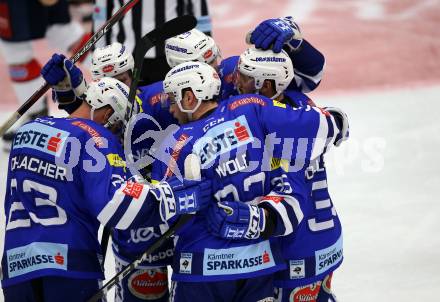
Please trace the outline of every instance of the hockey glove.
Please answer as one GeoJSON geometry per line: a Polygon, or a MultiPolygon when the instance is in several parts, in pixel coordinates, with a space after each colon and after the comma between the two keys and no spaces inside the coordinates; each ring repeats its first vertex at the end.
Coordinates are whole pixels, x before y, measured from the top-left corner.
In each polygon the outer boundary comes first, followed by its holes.
{"type": "Polygon", "coordinates": [[[66,59],[64,55],[60,54],[54,54],[50,60],[45,65],[42,69],[41,73],[43,77],[52,87],[52,92],[53,100],[58,103],[60,109],[64,109],[66,105],[68,105],[76,101],[77,98],[82,99],[85,97],[85,93],[87,89],[87,86],[81,70],[73,64],[70,60],[66,59]]]}
{"type": "Polygon", "coordinates": [[[160,214],[162,221],[166,222],[178,215],[194,213],[207,207],[210,202],[212,202],[212,184],[210,180],[206,180],[196,181],[185,179],[181,182],[177,177],[172,177],[167,181],[163,181],[156,185],[152,192],[160,202],[160,214]]]}
{"type": "Polygon", "coordinates": [[[227,239],[255,239],[259,238],[265,227],[265,217],[264,210],[257,206],[248,204],[238,201],[223,201],[211,206],[208,211],[207,220],[208,218],[208,228],[212,234],[227,239]]]}
{"type": "Polygon", "coordinates": [[[285,44],[293,51],[297,50],[300,46],[302,42],[302,35],[299,27],[289,15],[288,17],[273,19],[269,19],[262,22],[255,28],[250,37],[250,42],[255,45],[256,48],[260,48],[264,50],[271,49],[276,53],[280,52],[285,44]]]}
{"type": "Polygon", "coordinates": [[[334,146],[339,146],[341,143],[349,138],[349,127],[348,118],[345,112],[344,113],[341,109],[334,107],[325,107],[324,109],[328,112],[333,116],[338,127],[340,132],[337,136],[334,142],[334,146]]]}

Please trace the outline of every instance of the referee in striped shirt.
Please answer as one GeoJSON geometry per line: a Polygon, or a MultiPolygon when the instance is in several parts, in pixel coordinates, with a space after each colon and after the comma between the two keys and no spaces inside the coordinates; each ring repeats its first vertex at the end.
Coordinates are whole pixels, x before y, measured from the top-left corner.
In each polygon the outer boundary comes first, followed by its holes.
{"type": "MultiPolygon", "coordinates": [[[[104,38],[98,41],[96,47],[101,47],[116,42],[120,42],[133,51],[135,42],[147,33],[167,21],[179,16],[187,14],[195,16],[199,20],[196,28],[210,35],[212,28],[211,20],[208,9],[208,0],[141,0],[119,23],[114,25],[104,38]]],[[[166,61],[164,50],[164,43],[160,43],[146,54],[141,75],[140,85],[144,85],[158,81],[163,80],[166,74],[170,69],[166,61]]],[[[124,4],[125,0],[95,0],[95,5],[93,17],[94,26],[94,30],[99,29],[103,23],[107,20],[124,4]]]]}

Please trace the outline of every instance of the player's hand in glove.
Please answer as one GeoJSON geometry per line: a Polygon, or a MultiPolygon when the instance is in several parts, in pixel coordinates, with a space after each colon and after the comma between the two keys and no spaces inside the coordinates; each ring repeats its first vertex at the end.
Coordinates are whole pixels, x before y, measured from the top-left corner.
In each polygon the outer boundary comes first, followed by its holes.
{"type": "Polygon", "coordinates": [[[212,202],[212,181],[203,178],[201,181],[196,181],[185,179],[181,182],[177,177],[173,177],[166,181],[160,182],[152,191],[153,193],[160,202],[160,211],[161,219],[165,222],[178,215],[193,213],[205,208],[212,202]]]}
{"type": "Polygon", "coordinates": [[[52,92],[53,98],[59,105],[59,109],[65,109],[67,105],[71,104],[76,101],[77,98],[83,99],[87,88],[86,82],[80,69],[76,66],[62,54],[54,54],[50,60],[45,64],[41,71],[43,77],[52,87],[52,92]]]}
{"type": "Polygon", "coordinates": [[[258,239],[264,230],[266,225],[264,209],[260,208],[257,206],[248,204],[238,201],[224,201],[213,205],[209,208],[207,218],[208,223],[207,224],[209,229],[212,234],[226,239],[258,239]]]}
{"type": "Polygon", "coordinates": [[[299,27],[289,15],[288,17],[273,19],[269,19],[262,22],[255,28],[250,37],[250,43],[254,44],[256,48],[260,48],[264,50],[271,49],[276,53],[280,52],[285,44],[293,51],[297,50],[300,46],[302,42],[302,35],[299,27]]]}
{"type": "Polygon", "coordinates": [[[349,125],[348,118],[345,112],[340,109],[336,107],[324,107],[323,109],[331,114],[334,118],[338,128],[339,128],[340,132],[337,136],[334,142],[335,147],[336,146],[340,146],[341,143],[349,138],[349,125]]]}

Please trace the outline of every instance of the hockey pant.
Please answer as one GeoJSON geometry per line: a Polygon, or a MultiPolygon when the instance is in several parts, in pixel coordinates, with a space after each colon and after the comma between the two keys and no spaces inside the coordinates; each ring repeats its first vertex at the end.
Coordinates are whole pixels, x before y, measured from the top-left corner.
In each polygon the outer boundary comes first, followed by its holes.
{"type": "Polygon", "coordinates": [[[98,291],[102,283],[95,279],[77,279],[54,276],[47,276],[34,279],[10,286],[3,289],[5,300],[5,302],[60,302],[72,302],[85,301],[98,291]]]}
{"type": "Polygon", "coordinates": [[[173,302],[268,302],[273,301],[273,275],[268,275],[266,276],[238,280],[209,282],[190,282],[172,281],[171,292],[170,291],[171,296],[170,301],[173,302]]]}

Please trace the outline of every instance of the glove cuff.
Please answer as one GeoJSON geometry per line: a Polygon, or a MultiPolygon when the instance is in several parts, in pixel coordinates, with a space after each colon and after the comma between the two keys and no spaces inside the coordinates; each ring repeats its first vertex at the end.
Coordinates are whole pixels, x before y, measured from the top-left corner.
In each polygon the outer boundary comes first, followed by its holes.
{"type": "Polygon", "coordinates": [[[170,185],[166,182],[162,182],[154,186],[156,187],[150,191],[160,203],[160,215],[162,222],[166,222],[177,214],[176,203],[175,205],[174,195],[170,185]]]}
{"type": "Polygon", "coordinates": [[[265,217],[263,209],[261,209],[257,206],[251,205],[249,205],[249,226],[246,232],[245,237],[245,238],[250,239],[255,239],[259,238],[261,233],[265,226],[265,217]]]}
{"type": "Polygon", "coordinates": [[[80,84],[76,87],[73,88],[73,91],[78,98],[85,99],[86,95],[87,88],[87,84],[83,76],[81,74],[81,79],[82,77],[80,84]]]}
{"type": "Polygon", "coordinates": [[[324,109],[331,114],[333,118],[334,118],[340,133],[337,136],[334,142],[334,145],[338,147],[341,143],[349,138],[349,127],[348,118],[345,112],[344,112],[340,109],[336,107],[325,107],[324,109]]]}
{"type": "Polygon", "coordinates": [[[291,16],[287,16],[285,17],[280,19],[286,23],[292,30],[293,31],[293,35],[291,39],[287,42],[285,44],[289,50],[289,51],[294,52],[295,52],[299,51],[303,40],[302,34],[299,25],[294,22],[292,17],[291,16]]]}

